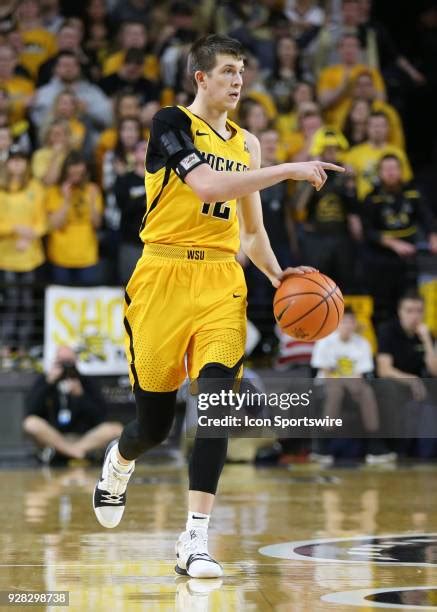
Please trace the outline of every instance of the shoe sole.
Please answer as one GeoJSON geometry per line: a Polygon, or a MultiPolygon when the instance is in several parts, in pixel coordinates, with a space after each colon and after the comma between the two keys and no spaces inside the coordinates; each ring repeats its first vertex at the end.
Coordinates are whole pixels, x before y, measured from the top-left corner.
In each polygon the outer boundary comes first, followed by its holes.
{"type": "MultiPolygon", "coordinates": [[[[199,577],[191,576],[186,569],[181,568],[177,563],[174,568],[174,569],[177,574],[183,576],[189,577],[195,579],[217,579],[222,577],[223,575],[223,570],[221,566],[216,562],[222,570],[222,574],[219,576],[205,576],[199,577]]],[[[179,556],[177,553],[177,558],[179,558],[179,556]]]]}

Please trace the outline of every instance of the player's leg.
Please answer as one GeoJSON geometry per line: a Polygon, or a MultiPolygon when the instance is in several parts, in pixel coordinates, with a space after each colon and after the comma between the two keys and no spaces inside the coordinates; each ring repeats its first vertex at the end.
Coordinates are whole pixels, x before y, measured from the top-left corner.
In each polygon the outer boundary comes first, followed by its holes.
{"type": "MultiPolygon", "coordinates": [[[[219,393],[223,390],[228,391],[232,389],[235,379],[241,375],[246,333],[246,289],[243,272],[236,262],[211,266],[202,266],[197,275],[197,329],[192,339],[188,352],[188,366],[190,378],[198,381],[199,393],[219,393]]],[[[222,567],[208,554],[208,527],[219,480],[226,457],[227,447],[227,437],[209,437],[205,439],[196,435],[189,466],[189,483],[188,516],[185,530],[180,536],[176,546],[177,558],[176,572],[196,577],[217,577],[222,575],[222,567]]]]}
{"type": "Polygon", "coordinates": [[[137,412],[137,417],[125,426],[118,441],[114,440],[108,447],[103,466],[101,478],[95,489],[93,503],[96,516],[100,523],[109,529],[118,525],[123,515],[126,503],[126,490],[128,482],[133,473],[135,466],[135,460],[146,451],[156,446],[166,439],[173,423],[176,401],[176,391],[166,392],[147,392],[136,388],[135,393],[137,412]]]}
{"type": "Polygon", "coordinates": [[[101,477],[94,490],[93,505],[97,519],[104,527],[115,527],[121,520],[126,502],[126,488],[135,466],[135,461],[140,455],[161,442],[167,437],[174,419],[177,389],[185,377],[184,357],[190,333],[190,313],[187,292],[189,284],[178,263],[150,257],[141,260],[127,288],[125,318],[127,356],[130,364],[130,378],[133,386],[137,410],[136,418],[124,428],[119,441],[115,440],[109,445],[105,457],[101,477]]]}

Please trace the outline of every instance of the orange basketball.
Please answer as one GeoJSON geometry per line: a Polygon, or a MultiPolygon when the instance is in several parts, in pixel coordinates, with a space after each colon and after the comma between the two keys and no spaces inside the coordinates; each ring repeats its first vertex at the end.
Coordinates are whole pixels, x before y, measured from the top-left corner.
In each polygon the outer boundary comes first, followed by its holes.
{"type": "Polygon", "coordinates": [[[337,329],[344,312],[344,303],[342,293],[334,281],[322,273],[316,272],[291,275],[285,279],[275,293],[273,306],[275,319],[284,333],[298,340],[313,341],[327,336],[337,329]]]}

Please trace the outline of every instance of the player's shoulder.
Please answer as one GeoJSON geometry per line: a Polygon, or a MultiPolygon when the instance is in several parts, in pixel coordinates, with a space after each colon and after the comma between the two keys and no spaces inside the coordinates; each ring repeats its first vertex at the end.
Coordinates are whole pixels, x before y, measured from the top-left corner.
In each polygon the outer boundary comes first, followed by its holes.
{"type": "Polygon", "coordinates": [[[191,119],[188,114],[184,112],[182,108],[178,106],[167,106],[162,108],[154,115],[153,120],[155,122],[159,122],[164,123],[171,126],[178,127],[183,127],[191,125],[191,119]]]}
{"type": "Polygon", "coordinates": [[[259,139],[254,134],[243,128],[240,128],[243,134],[248,149],[251,155],[255,155],[260,156],[260,149],[261,151],[259,139]]]}

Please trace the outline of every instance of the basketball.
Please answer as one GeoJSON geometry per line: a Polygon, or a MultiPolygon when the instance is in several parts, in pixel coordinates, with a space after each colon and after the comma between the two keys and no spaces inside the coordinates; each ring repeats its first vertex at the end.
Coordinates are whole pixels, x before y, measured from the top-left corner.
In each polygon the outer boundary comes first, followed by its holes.
{"type": "Polygon", "coordinates": [[[273,306],[275,318],[279,326],[284,333],[298,340],[313,341],[318,340],[327,336],[336,330],[342,318],[344,309],[344,302],[342,294],[336,283],[329,277],[319,272],[309,272],[311,273],[289,275],[282,283],[275,293],[273,306]]]}

